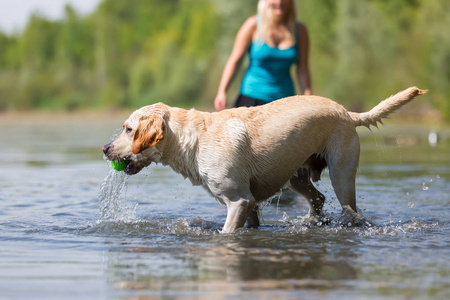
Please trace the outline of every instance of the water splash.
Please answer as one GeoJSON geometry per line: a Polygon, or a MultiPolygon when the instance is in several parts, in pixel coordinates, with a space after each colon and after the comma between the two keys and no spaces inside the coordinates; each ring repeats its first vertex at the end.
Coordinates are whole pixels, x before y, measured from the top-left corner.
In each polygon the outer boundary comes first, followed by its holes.
{"type": "Polygon", "coordinates": [[[363,231],[359,231],[359,234],[363,236],[374,236],[378,235],[397,236],[403,236],[412,233],[434,229],[441,225],[437,222],[427,222],[419,220],[413,218],[407,221],[401,222],[402,221],[396,222],[391,222],[387,224],[376,226],[369,228],[363,231]]]}
{"type": "Polygon", "coordinates": [[[368,218],[361,213],[355,213],[352,209],[348,207],[344,207],[340,213],[336,214],[337,213],[327,212],[323,211],[319,216],[308,212],[306,215],[298,216],[294,219],[290,219],[288,215],[285,212],[281,221],[281,222],[285,223],[289,223],[295,226],[304,226],[311,227],[309,226],[318,227],[324,226],[337,227],[350,227],[369,228],[376,225],[368,218]]]}
{"type": "Polygon", "coordinates": [[[389,222],[382,224],[376,224],[363,214],[357,213],[349,209],[343,209],[341,213],[328,212],[324,212],[319,216],[308,214],[302,216],[298,216],[292,219],[284,212],[283,217],[280,221],[285,224],[287,232],[298,234],[300,233],[313,232],[319,230],[325,232],[342,232],[353,233],[360,236],[376,236],[380,235],[393,236],[405,236],[413,233],[430,230],[433,230],[443,225],[438,222],[430,220],[429,221],[419,220],[414,217],[405,221],[399,220],[396,223],[392,217],[389,222]]]}
{"type": "Polygon", "coordinates": [[[97,223],[106,222],[122,222],[129,223],[138,221],[136,215],[136,210],[137,204],[133,205],[127,204],[129,203],[120,202],[119,198],[122,190],[126,182],[126,174],[123,172],[118,172],[112,169],[105,178],[101,186],[99,196],[99,204],[100,214],[97,223]]]}

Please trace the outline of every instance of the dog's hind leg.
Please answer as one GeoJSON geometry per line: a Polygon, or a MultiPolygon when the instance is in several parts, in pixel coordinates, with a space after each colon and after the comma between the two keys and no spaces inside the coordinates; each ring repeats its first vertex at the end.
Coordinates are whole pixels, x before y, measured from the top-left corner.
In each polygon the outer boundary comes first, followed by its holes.
{"type": "Polygon", "coordinates": [[[328,164],[331,182],[337,197],[342,207],[344,208],[348,207],[357,213],[356,202],[356,196],[355,187],[356,175],[359,159],[360,150],[359,139],[355,131],[353,138],[348,139],[345,141],[342,140],[334,155],[327,160],[328,164]]]}
{"type": "Polygon", "coordinates": [[[316,215],[320,215],[325,201],[325,196],[317,190],[311,181],[310,170],[305,168],[300,168],[297,172],[290,180],[290,189],[300,194],[306,198],[310,206],[310,212],[316,215]]]}
{"type": "Polygon", "coordinates": [[[246,223],[246,227],[249,228],[256,228],[260,226],[259,215],[259,209],[258,205],[255,205],[255,206],[249,214],[246,223]]]}

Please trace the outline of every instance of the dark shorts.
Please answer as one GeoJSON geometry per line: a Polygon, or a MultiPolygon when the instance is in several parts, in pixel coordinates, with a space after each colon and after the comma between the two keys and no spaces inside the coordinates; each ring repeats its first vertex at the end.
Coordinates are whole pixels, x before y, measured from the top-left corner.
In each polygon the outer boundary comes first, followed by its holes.
{"type": "Polygon", "coordinates": [[[239,95],[235,103],[234,107],[247,107],[258,106],[263,105],[269,103],[264,101],[255,99],[250,97],[239,94],[239,95]]]}

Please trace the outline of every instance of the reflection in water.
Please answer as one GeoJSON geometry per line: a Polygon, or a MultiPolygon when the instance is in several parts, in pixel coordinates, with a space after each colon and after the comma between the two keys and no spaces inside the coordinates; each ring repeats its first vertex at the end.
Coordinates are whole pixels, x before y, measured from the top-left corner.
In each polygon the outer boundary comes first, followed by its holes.
{"type": "MultiPolygon", "coordinates": [[[[181,219],[173,220],[163,219],[144,221],[139,224],[120,224],[121,229],[129,235],[126,241],[115,239],[108,233],[98,227],[91,228],[92,232],[105,234],[105,242],[110,250],[105,255],[107,280],[117,288],[123,291],[142,291],[169,296],[177,292],[196,291],[195,298],[200,295],[217,297],[240,291],[254,291],[258,293],[267,290],[297,290],[296,296],[302,295],[297,291],[318,290],[326,291],[335,290],[351,290],[354,282],[366,277],[380,276],[384,271],[385,266],[375,273],[367,272],[361,266],[371,246],[381,252],[375,256],[375,260],[381,259],[380,264],[391,255],[387,247],[378,243],[388,237],[387,242],[391,244],[393,237],[403,239],[418,232],[439,230],[444,224],[428,223],[421,221],[401,222],[365,227],[344,227],[333,221],[329,224],[319,226],[303,224],[295,224],[290,221],[277,225],[267,225],[258,230],[244,228],[234,235],[224,235],[217,233],[221,225],[197,219],[190,220],[181,219]]],[[[115,228],[110,230],[120,236],[124,235],[115,228]]]]}
{"type": "MultiPolygon", "coordinates": [[[[350,257],[346,257],[345,261],[333,260],[328,259],[330,254],[324,241],[311,241],[311,237],[301,238],[295,238],[299,248],[293,247],[292,243],[292,239],[273,239],[269,237],[255,241],[251,236],[244,237],[240,236],[228,242],[224,245],[227,253],[221,259],[217,260],[215,253],[218,249],[212,249],[203,262],[204,270],[208,270],[210,266],[220,266],[222,270],[226,271],[226,279],[231,281],[236,280],[240,280],[245,281],[259,279],[277,280],[288,279],[335,280],[354,279],[356,275],[354,270],[349,264],[350,257]],[[315,242],[322,243],[316,245],[315,242]]],[[[335,253],[332,255],[340,255],[340,253],[335,253]]]]}
{"type": "Polygon", "coordinates": [[[108,280],[122,289],[206,289],[205,282],[208,282],[208,290],[214,287],[211,283],[222,285],[226,284],[247,289],[293,288],[299,286],[321,288],[328,288],[342,285],[345,280],[357,279],[357,272],[352,266],[352,262],[357,260],[359,241],[354,239],[353,234],[342,228],[338,235],[335,230],[324,228],[309,229],[304,233],[286,236],[284,229],[270,227],[268,230],[242,230],[239,234],[226,236],[218,234],[216,230],[207,231],[195,238],[186,234],[169,237],[162,235],[149,236],[148,246],[136,246],[124,244],[111,244],[111,250],[106,255],[108,280]]]}

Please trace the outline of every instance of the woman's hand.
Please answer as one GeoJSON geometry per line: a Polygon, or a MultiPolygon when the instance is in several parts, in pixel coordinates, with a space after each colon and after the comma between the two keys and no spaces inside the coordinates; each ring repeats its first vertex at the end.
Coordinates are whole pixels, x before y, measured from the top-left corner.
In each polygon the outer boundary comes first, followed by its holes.
{"type": "Polygon", "coordinates": [[[216,96],[215,101],[214,99],[214,104],[217,111],[221,111],[221,110],[225,109],[226,105],[226,93],[218,93],[216,96]]]}

